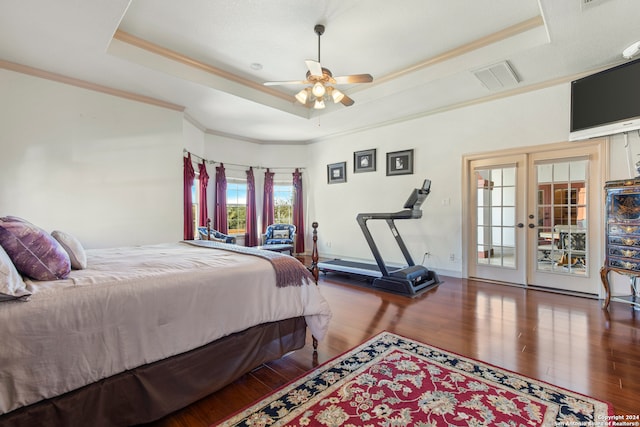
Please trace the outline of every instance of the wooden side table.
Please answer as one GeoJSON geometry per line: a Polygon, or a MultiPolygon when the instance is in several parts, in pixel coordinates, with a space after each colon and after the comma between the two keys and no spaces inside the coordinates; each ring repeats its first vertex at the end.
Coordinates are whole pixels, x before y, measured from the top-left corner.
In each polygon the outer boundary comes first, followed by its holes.
{"type": "Polygon", "coordinates": [[[605,292],[605,300],[603,304],[603,309],[608,309],[610,302],[613,301],[621,302],[633,305],[635,309],[640,310],[640,285],[637,283],[640,278],[640,273],[629,272],[628,270],[608,267],[601,267],[600,274],[605,292]],[[609,272],[613,271],[629,277],[631,289],[631,294],[620,296],[612,296],[609,281],[609,272]]]}

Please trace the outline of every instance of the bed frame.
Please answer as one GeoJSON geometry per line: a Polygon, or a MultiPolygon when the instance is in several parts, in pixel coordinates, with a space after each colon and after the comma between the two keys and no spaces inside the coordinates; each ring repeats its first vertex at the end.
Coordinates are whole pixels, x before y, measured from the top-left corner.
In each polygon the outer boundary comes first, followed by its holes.
{"type": "MultiPolygon", "coordinates": [[[[306,340],[306,324],[303,316],[280,321],[257,325],[244,331],[227,336],[199,348],[160,361],[135,368],[59,396],[30,405],[0,416],[0,427],[76,427],[98,427],[129,426],[151,422],[182,408],[222,388],[263,363],[277,359],[289,352],[304,347],[306,340]]],[[[318,274],[317,229],[318,224],[314,221],[312,263],[310,269],[317,283],[318,274]]],[[[312,336],[314,352],[317,348],[317,340],[312,336]]]]}

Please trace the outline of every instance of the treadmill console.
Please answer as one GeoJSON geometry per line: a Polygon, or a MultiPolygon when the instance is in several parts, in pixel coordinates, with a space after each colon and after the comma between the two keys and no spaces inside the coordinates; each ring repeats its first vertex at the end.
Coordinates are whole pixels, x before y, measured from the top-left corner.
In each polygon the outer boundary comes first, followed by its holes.
{"type": "Polygon", "coordinates": [[[431,181],[429,179],[425,179],[421,188],[417,188],[412,191],[409,197],[403,206],[405,209],[420,210],[422,204],[430,192],[431,181]]]}

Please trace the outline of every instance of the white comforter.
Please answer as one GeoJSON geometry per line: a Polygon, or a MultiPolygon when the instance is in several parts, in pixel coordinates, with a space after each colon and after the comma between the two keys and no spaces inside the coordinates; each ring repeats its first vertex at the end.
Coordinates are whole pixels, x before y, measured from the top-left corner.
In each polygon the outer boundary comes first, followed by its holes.
{"type": "Polygon", "coordinates": [[[331,314],[327,303],[312,282],[299,286],[275,287],[275,272],[269,261],[259,257],[216,249],[195,247],[182,243],[113,249],[88,250],[88,269],[72,272],[68,279],[50,282],[27,281],[27,286],[33,294],[28,302],[0,303],[0,414],[74,389],[120,372],[193,349],[235,332],[241,331],[257,324],[300,316],[304,316],[313,335],[320,340],[324,337],[331,314]]]}

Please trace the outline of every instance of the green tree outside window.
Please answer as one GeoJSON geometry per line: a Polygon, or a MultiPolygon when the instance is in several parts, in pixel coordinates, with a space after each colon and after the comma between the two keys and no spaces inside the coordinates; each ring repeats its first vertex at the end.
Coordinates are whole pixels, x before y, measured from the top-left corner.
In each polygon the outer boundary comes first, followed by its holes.
{"type": "Polygon", "coordinates": [[[227,189],[226,193],[227,201],[227,213],[228,233],[232,235],[241,235],[246,233],[246,205],[247,187],[246,180],[231,180],[227,180],[227,189]]]}
{"type": "Polygon", "coordinates": [[[274,185],[274,222],[284,224],[292,224],[293,218],[293,211],[294,189],[292,184],[276,183],[274,185]]]}

